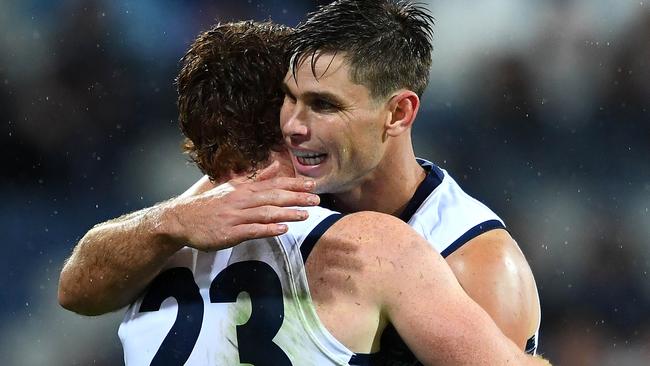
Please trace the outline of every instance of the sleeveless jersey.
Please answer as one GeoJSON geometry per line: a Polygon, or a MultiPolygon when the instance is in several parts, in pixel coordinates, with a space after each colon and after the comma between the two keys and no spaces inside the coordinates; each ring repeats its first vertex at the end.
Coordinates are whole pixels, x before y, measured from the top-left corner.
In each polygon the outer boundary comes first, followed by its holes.
{"type": "Polygon", "coordinates": [[[229,365],[252,364],[257,366],[318,365],[364,365],[371,359],[365,355],[356,355],[330,335],[318,318],[308,290],[304,260],[319,237],[342,215],[320,207],[310,207],[308,220],[288,223],[289,232],[277,237],[247,241],[229,249],[206,253],[187,247],[174,254],[159,275],[153,280],[143,295],[128,308],[118,333],[123,346],[125,365],[229,365]]]}

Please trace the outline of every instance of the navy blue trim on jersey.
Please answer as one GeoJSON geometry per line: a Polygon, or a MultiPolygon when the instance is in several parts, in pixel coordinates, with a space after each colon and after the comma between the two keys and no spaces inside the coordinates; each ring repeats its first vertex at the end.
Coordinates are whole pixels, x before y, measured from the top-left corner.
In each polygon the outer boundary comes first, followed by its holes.
{"type": "Polygon", "coordinates": [[[378,358],[379,353],[372,353],[368,354],[362,353],[357,353],[353,355],[348,363],[351,366],[371,366],[377,364],[378,358]]]}
{"type": "Polygon", "coordinates": [[[442,180],[441,176],[442,172],[438,173],[439,169],[433,165],[426,165],[422,164],[422,166],[427,172],[425,178],[419,185],[414,194],[407,204],[405,210],[400,214],[399,218],[405,222],[408,222],[427,198],[433,191],[436,188],[441,184],[442,180]]]}
{"type": "Polygon", "coordinates": [[[533,335],[532,337],[528,339],[526,344],[525,351],[526,353],[531,355],[535,355],[537,350],[537,344],[536,335],[533,335]]]}
{"type": "Polygon", "coordinates": [[[444,178],[444,173],[441,168],[438,167],[438,166],[431,162],[424,159],[418,158],[416,158],[416,162],[428,173],[426,174],[435,174],[438,181],[439,181],[436,185],[436,186],[441,183],[444,178]]]}
{"type": "Polygon", "coordinates": [[[334,213],[324,219],[307,235],[300,248],[301,254],[303,259],[303,263],[306,263],[307,259],[314,247],[317,242],[320,238],[334,223],[340,219],[343,215],[338,213],[334,213]]]}
{"type": "Polygon", "coordinates": [[[441,184],[444,174],[441,169],[432,163],[422,159],[416,158],[417,163],[427,172],[424,180],[419,185],[414,194],[407,204],[405,210],[400,214],[399,218],[405,222],[408,222],[431,193],[441,184]]]}
{"type": "Polygon", "coordinates": [[[428,173],[432,172],[436,174],[441,181],[444,177],[444,173],[443,172],[438,166],[431,162],[427,160],[420,158],[416,158],[416,162],[428,173]]]}
{"type": "Polygon", "coordinates": [[[505,229],[505,227],[501,221],[497,220],[489,220],[475,226],[462,235],[455,241],[444,250],[440,254],[445,258],[451,254],[467,242],[472,239],[488,231],[496,229],[505,229]]]}

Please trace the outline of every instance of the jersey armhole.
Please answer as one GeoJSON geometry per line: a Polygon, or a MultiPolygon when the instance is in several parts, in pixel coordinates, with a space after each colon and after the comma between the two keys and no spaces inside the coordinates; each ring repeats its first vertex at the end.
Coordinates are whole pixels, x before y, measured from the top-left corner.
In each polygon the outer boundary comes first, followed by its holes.
{"type": "Polygon", "coordinates": [[[323,219],[318,225],[316,225],[306,237],[300,247],[301,254],[304,264],[307,260],[314,247],[323,234],[336,222],[344,216],[339,213],[335,213],[323,219]]]}
{"type": "Polygon", "coordinates": [[[482,234],[489,231],[496,229],[505,229],[505,225],[501,221],[497,220],[489,220],[481,223],[473,227],[467,231],[440,253],[443,258],[446,258],[462,246],[469,241],[482,234]]]}

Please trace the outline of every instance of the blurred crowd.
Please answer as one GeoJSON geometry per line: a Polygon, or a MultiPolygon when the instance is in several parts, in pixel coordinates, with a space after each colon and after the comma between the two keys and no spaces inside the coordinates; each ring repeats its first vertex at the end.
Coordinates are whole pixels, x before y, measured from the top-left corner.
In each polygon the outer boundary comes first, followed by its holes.
{"type": "MultiPolygon", "coordinates": [[[[529,260],[535,274],[542,301],[541,353],[558,365],[641,365],[650,361],[650,23],[650,2],[638,1],[551,0],[546,2],[505,0],[487,2],[427,0],[435,18],[434,65],[415,128],[416,152],[448,170],[467,191],[487,204],[503,218],[529,260]]],[[[220,1],[179,1],[34,0],[18,2],[0,2],[0,115],[3,121],[0,189],[3,193],[0,227],[5,238],[0,280],[0,365],[112,365],[121,363],[121,349],[116,335],[121,314],[85,319],[58,308],[55,288],[62,263],[78,240],[93,224],[179,194],[200,175],[180,152],[181,135],[176,123],[174,79],[180,58],[197,33],[218,21],[257,19],[295,25],[324,1],[274,0],[220,1]]]]}

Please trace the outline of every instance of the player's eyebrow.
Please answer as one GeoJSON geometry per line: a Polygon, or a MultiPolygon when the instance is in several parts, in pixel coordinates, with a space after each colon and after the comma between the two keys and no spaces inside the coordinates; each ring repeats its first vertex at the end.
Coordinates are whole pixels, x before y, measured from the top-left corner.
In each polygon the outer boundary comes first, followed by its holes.
{"type": "MultiPolygon", "coordinates": [[[[332,104],[340,106],[344,106],[345,104],[341,98],[334,94],[330,92],[326,91],[307,91],[301,95],[304,100],[309,101],[321,99],[326,101],[332,104]]],[[[281,86],[282,91],[289,96],[296,98],[290,90],[288,85],[284,81],[281,86]]]]}
{"type": "Polygon", "coordinates": [[[332,93],[325,91],[316,92],[314,91],[308,91],[303,94],[303,98],[308,101],[319,100],[323,100],[328,102],[334,105],[340,106],[340,107],[344,106],[344,102],[336,95],[332,93]]]}

